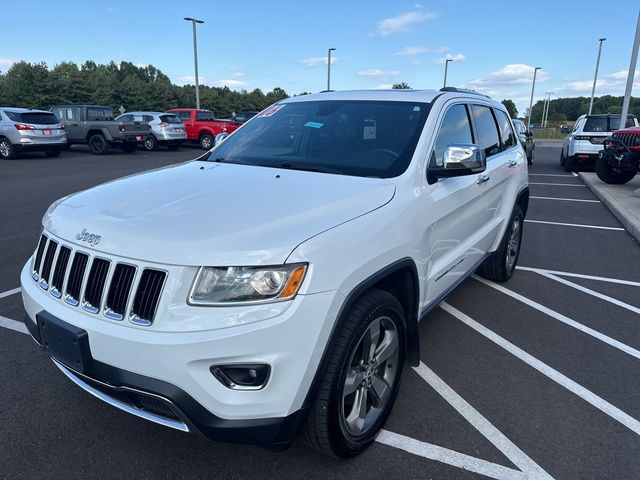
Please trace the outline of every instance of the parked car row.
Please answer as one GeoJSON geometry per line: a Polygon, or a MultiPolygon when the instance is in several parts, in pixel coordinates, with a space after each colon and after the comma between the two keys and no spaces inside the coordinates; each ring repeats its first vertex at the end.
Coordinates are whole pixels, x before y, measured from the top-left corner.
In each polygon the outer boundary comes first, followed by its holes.
{"type": "Polygon", "coordinates": [[[216,136],[222,133],[231,133],[257,113],[252,111],[242,112],[230,119],[217,119],[211,110],[184,108],[171,109],[165,112],[142,111],[125,113],[115,118],[111,107],[92,105],[56,105],[49,111],[10,107],[0,107],[0,159],[11,159],[23,152],[43,151],[48,157],[58,157],[63,150],[79,144],[87,145],[92,153],[99,155],[107,154],[111,148],[119,148],[128,153],[132,153],[140,146],[149,151],[156,150],[160,145],[175,151],[182,143],[197,142],[204,149],[208,150],[214,146],[216,136]]]}

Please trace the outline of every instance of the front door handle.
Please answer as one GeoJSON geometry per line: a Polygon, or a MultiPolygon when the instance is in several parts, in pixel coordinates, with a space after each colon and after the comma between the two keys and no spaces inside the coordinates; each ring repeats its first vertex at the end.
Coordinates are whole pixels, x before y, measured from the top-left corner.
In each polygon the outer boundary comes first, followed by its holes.
{"type": "Polygon", "coordinates": [[[490,180],[490,176],[487,174],[483,174],[485,173],[478,175],[477,184],[479,185],[484,183],[490,180]]]}
{"type": "Polygon", "coordinates": [[[509,161],[508,161],[507,165],[509,166],[507,167],[514,167],[518,165],[518,161],[513,159],[509,161]]]}

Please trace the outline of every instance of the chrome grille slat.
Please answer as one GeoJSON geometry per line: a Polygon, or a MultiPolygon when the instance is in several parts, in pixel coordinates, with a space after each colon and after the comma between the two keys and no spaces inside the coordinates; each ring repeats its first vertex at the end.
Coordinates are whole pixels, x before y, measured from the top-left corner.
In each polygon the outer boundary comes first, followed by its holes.
{"type": "Polygon", "coordinates": [[[73,307],[81,306],[83,310],[93,314],[101,313],[110,320],[122,320],[126,317],[132,323],[143,326],[151,325],[156,314],[168,272],[153,268],[142,268],[136,265],[91,255],[66,246],[47,235],[41,234],[33,260],[32,279],[57,299],[63,299],[65,303],[73,307]]]}

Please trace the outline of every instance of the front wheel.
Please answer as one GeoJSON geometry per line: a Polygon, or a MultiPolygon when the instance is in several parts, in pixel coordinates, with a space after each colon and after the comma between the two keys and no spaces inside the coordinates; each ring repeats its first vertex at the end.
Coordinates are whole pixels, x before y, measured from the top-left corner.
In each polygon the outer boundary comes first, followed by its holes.
{"type": "Polygon", "coordinates": [[[301,432],[302,440],[308,445],[330,456],[341,458],[353,457],[363,452],[375,439],[390,413],[397,394],[404,363],[405,337],[405,318],[402,306],[394,296],[384,290],[372,289],[361,296],[350,309],[345,320],[337,327],[324,368],[320,373],[316,393],[301,432]]]}
{"type": "Polygon", "coordinates": [[[499,282],[504,282],[510,279],[516,267],[521,245],[524,220],[524,215],[520,206],[516,204],[504,235],[497,250],[488,257],[479,268],[478,273],[487,279],[499,282]]]}
{"type": "Polygon", "coordinates": [[[207,133],[201,135],[199,140],[201,148],[207,150],[211,149],[214,145],[214,140],[213,136],[207,133]]]}
{"type": "Polygon", "coordinates": [[[596,165],[595,169],[598,177],[604,182],[608,184],[624,184],[631,180],[635,176],[636,172],[634,171],[617,169],[610,165],[606,159],[600,156],[596,161],[596,165]]]}

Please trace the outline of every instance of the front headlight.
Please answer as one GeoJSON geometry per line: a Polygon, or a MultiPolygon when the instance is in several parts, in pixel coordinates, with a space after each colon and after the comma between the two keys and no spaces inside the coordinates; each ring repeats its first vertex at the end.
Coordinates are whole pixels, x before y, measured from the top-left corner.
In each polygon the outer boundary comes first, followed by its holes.
{"type": "Polygon", "coordinates": [[[262,303],[292,299],[297,293],[303,281],[307,268],[307,264],[293,264],[271,267],[201,267],[197,274],[188,299],[190,305],[224,305],[262,303]]]}

